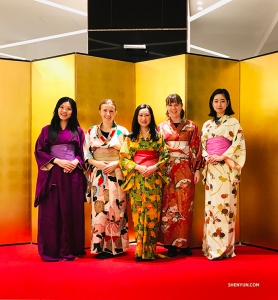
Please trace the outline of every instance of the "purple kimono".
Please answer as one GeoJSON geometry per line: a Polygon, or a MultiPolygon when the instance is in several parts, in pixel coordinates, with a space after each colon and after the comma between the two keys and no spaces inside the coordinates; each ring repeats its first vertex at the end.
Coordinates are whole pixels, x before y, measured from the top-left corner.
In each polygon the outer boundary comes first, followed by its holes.
{"type": "Polygon", "coordinates": [[[78,133],[72,138],[72,133],[68,128],[59,131],[57,140],[51,140],[48,135],[49,124],[43,128],[37,140],[35,148],[35,155],[38,166],[38,174],[34,207],[39,206],[38,219],[38,250],[42,259],[46,261],[50,261],[71,260],[78,256],[85,254],[84,247],[84,208],[86,184],[86,179],[81,166],[84,162],[83,147],[84,137],[84,133],[82,129],[78,127],[78,133]],[[77,158],[80,163],[71,173],[65,173],[61,167],[51,162],[55,158],[71,160],[77,158]]]}

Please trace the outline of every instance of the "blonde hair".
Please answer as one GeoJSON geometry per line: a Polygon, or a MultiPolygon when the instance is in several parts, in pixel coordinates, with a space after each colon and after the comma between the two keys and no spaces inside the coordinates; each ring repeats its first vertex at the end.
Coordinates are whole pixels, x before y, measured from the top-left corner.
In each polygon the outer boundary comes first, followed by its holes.
{"type": "Polygon", "coordinates": [[[113,105],[115,108],[116,111],[116,105],[114,101],[110,99],[105,99],[101,101],[99,105],[99,110],[101,110],[101,106],[104,104],[113,105]]]}

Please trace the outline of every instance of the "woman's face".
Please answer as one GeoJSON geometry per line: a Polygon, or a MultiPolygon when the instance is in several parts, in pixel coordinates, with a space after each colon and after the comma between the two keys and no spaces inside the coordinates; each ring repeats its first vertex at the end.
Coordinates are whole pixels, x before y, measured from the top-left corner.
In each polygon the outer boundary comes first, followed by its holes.
{"type": "Polygon", "coordinates": [[[170,103],[167,105],[166,106],[169,117],[173,120],[180,119],[181,112],[182,108],[182,104],[179,104],[175,102],[171,103],[170,103]]]}
{"type": "Polygon", "coordinates": [[[138,115],[138,122],[141,127],[148,127],[151,121],[151,115],[148,108],[142,108],[144,109],[140,109],[138,115]]]}
{"type": "Polygon", "coordinates": [[[68,121],[70,118],[72,114],[72,108],[70,103],[68,102],[63,102],[58,109],[58,115],[61,121],[68,121]]]}
{"type": "Polygon", "coordinates": [[[102,122],[105,123],[113,123],[116,113],[117,113],[114,105],[110,104],[102,104],[100,109],[99,112],[102,118],[102,122]]]}
{"type": "Polygon", "coordinates": [[[213,108],[215,111],[217,115],[217,117],[219,117],[223,116],[228,105],[228,102],[223,94],[218,94],[216,95],[215,95],[213,100],[212,103],[213,108]]]}

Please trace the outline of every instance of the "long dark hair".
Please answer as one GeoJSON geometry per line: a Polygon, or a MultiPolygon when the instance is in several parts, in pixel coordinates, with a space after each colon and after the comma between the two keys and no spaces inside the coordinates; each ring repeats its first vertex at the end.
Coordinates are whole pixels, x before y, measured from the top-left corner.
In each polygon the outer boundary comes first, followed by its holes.
{"type": "Polygon", "coordinates": [[[217,94],[221,94],[224,95],[224,96],[228,102],[228,105],[225,111],[225,115],[231,116],[230,115],[234,114],[234,112],[232,108],[229,92],[225,89],[221,89],[219,88],[214,91],[210,97],[209,104],[210,111],[209,116],[211,116],[215,118],[217,117],[217,114],[212,105],[214,98],[217,94]]]}
{"type": "Polygon", "coordinates": [[[150,135],[151,133],[151,138],[153,141],[157,141],[159,138],[158,133],[156,129],[157,128],[153,112],[152,108],[147,104],[141,104],[135,110],[132,122],[132,132],[128,135],[131,139],[132,141],[136,141],[138,137],[140,130],[140,126],[138,122],[138,120],[139,110],[147,108],[149,111],[151,116],[151,120],[149,125],[150,135]]]}
{"type": "MultiPolygon", "coordinates": [[[[172,103],[174,103],[181,104],[183,107],[183,103],[181,97],[177,94],[170,94],[166,99],[166,106],[172,103]]],[[[185,112],[183,108],[181,109],[180,118],[183,119],[185,115],[185,112]]],[[[169,114],[167,110],[166,113],[167,117],[169,117],[169,114]]]]}
{"type": "Polygon", "coordinates": [[[58,100],[54,110],[52,119],[49,128],[48,132],[49,136],[52,140],[56,140],[58,136],[59,130],[61,129],[60,124],[60,119],[58,114],[58,110],[61,105],[65,102],[69,102],[71,106],[72,110],[72,114],[68,121],[67,127],[69,128],[72,134],[72,138],[78,133],[78,129],[79,123],[77,117],[77,109],[76,102],[71,98],[67,97],[63,97],[58,100]]]}

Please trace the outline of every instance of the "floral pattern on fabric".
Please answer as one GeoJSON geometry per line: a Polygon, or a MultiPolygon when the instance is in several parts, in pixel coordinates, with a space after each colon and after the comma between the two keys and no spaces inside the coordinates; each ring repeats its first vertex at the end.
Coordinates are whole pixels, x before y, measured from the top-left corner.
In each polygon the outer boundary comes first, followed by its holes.
{"type": "MultiPolygon", "coordinates": [[[[123,177],[121,170],[118,166],[111,174],[105,174],[95,166],[89,165],[87,169],[87,201],[92,203],[92,221],[91,244],[91,253],[107,252],[115,255],[129,249],[128,226],[128,221],[126,211],[126,194],[121,188],[123,177]]],[[[90,158],[94,158],[94,154],[103,155],[104,158],[108,159],[118,154],[125,136],[128,132],[127,129],[114,123],[114,124],[107,138],[101,133],[100,125],[90,127],[85,136],[84,151],[86,161],[90,158]]]]}
{"type": "Polygon", "coordinates": [[[197,125],[193,122],[189,120],[182,120],[180,124],[176,127],[170,119],[168,119],[157,127],[162,134],[167,144],[171,145],[174,141],[175,148],[177,147],[185,153],[186,157],[175,157],[170,154],[170,158],[166,165],[166,175],[171,178],[171,184],[170,184],[164,188],[163,197],[161,224],[158,241],[166,245],[171,245],[181,248],[185,248],[189,247],[189,240],[191,231],[193,214],[193,207],[194,191],[195,187],[194,182],[194,174],[195,170],[200,168],[202,162],[200,136],[199,134],[197,125]],[[184,142],[187,142],[188,146],[182,146],[184,142]]]}
{"type": "Polygon", "coordinates": [[[161,207],[163,185],[169,182],[169,180],[164,174],[164,170],[163,168],[168,158],[168,152],[164,140],[160,137],[158,141],[152,141],[149,134],[145,140],[140,133],[137,141],[133,142],[130,138],[126,138],[120,152],[120,163],[125,179],[122,185],[123,190],[129,191],[129,197],[131,201],[132,216],[134,225],[135,236],[137,244],[136,249],[136,256],[145,259],[153,259],[157,256],[156,252],[157,234],[159,226],[161,207]],[[137,150],[151,150],[155,151],[160,155],[157,164],[158,168],[157,171],[147,178],[144,178],[139,171],[135,170],[136,163],[132,160],[137,150]]]}
{"type": "Polygon", "coordinates": [[[209,138],[218,137],[224,137],[230,141],[232,145],[222,154],[228,158],[215,165],[209,164],[205,164],[203,172],[203,182],[205,186],[205,216],[203,242],[203,253],[209,259],[213,259],[231,257],[235,256],[234,250],[235,236],[235,224],[237,209],[237,196],[238,184],[240,180],[241,169],[245,163],[246,155],[245,142],[242,129],[237,119],[225,115],[217,121],[209,120],[203,124],[201,140],[203,150],[202,154],[204,158],[208,156],[206,144],[209,138]]]}

